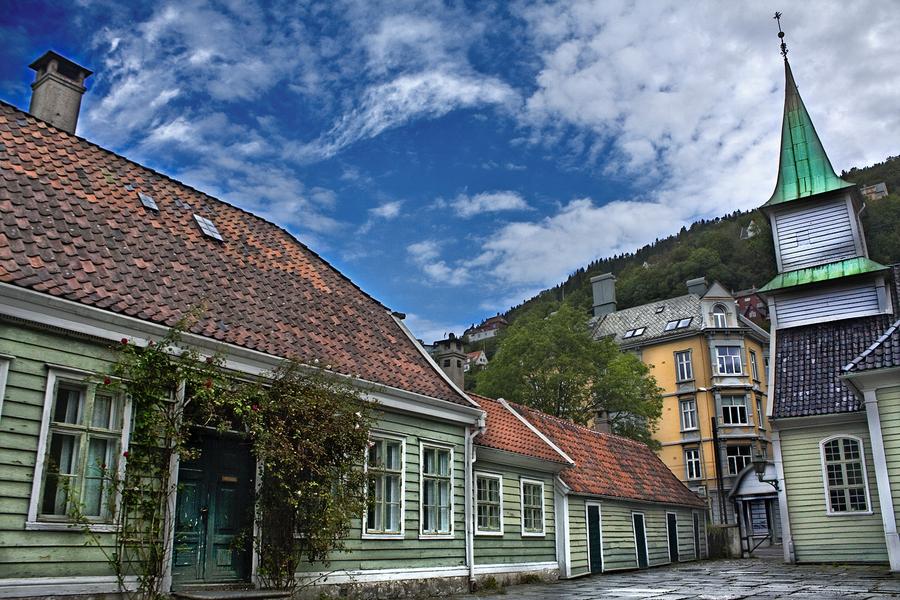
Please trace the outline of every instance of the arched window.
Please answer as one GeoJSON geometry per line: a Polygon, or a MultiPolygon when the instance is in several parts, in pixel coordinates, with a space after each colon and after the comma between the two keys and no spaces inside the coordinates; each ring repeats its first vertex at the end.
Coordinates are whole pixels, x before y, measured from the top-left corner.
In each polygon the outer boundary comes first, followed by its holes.
{"type": "Polygon", "coordinates": [[[859,438],[847,436],[824,439],[820,444],[822,457],[824,479],[828,512],[830,514],[839,514],[869,511],[869,504],[867,478],[863,443],[859,438]]]}
{"type": "Polygon", "coordinates": [[[713,309],[713,323],[714,327],[719,328],[723,328],[727,327],[727,310],[725,306],[721,304],[716,304],[713,309]]]}

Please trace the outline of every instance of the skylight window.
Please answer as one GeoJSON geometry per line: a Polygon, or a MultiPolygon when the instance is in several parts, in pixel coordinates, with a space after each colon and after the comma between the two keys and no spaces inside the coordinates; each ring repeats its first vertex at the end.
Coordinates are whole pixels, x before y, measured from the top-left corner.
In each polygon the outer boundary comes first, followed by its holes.
{"type": "Polygon", "coordinates": [[[691,323],[693,318],[689,317],[690,318],[678,319],[668,321],[663,331],[670,331],[689,327],[691,323]]]}
{"type": "Polygon", "coordinates": [[[665,309],[666,307],[665,305],[661,305],[656,308],[655,313],[658,314],[662,313],[665,309]]]}
{"type": "Polygon", "coordinates": [[[645,331],[646,327],[642,327],[638,328],[632,329],[626,331],[622,336],[623,340],[624,339],[641,336],[645,331]]]}
{"type": "Polygon", "coordinates": [[[194,214],[195,220],[200,227],[202,231],[206,236],[220,241],[224,241],[220,233],[214,223],[210,220],[197,214],[194,214]]]}
{"type": "Polygon", "coordinates": [[[143,206],[147,208],[156,212],[159,212],[159,208],[154,198],[144,193],[139,191],[138,194],[140,200],[143,206]]]}

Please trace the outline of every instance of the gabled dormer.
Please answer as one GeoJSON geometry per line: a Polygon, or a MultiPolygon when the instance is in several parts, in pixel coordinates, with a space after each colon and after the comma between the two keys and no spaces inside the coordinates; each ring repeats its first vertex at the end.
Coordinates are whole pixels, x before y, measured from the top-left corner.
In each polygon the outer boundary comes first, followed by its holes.
{"type": "Polygon", "coordinates": [[[706,293],[701,297],[701,311],[703,315],[705,329],[721,329],[739,327],[736,307],[734,298],[719,282],[713,282],[706,293]]]}
{"type": "Polygon", "coordinates": [[[869,260],[860,215],[865,205],[857,185],[841,179],[834,170],[799,93],[785,52],[785,97],[778,176],[773,194],[762,208],[770,220],[779,275],[760,290],[769,297],[774,327],[781,328],[890,312],[890,304],[884,280],[885,267],[869,260]]]}

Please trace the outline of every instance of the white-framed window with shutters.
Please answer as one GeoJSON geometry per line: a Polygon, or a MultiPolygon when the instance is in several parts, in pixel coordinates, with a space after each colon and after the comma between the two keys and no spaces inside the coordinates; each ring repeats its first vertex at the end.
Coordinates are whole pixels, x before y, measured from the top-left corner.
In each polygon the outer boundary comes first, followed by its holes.
{"type": "Polygon", "coordinates": [[[684,450],[684,454],[686,474],[687,480],[697,480],[702,478],[702,469],[699,448],[688,448],[684,450]]]}
{"type": "Polygon", "coordinates": [[[827,511],[827,515],[841,515],[865,513],[871,512],[863,440],[854,436],[844,435],[821,440],[820,445],[827,511]]]}
{"type": "Polygon", "coordinates": [[[694,379],[692,364],[691,350],[686,350],[675,352],[676,373],[677,381],[680,382],[689,381],[694,379]]]}
{"type": "Polygon", "coordinates": [[[453,533],[453,447],[424,442],[420,446],[420,538],[452,537],[453,533]]]}
{"type": "Polygon", "coordinates": [[[124,395],[96,381],[91,373],[49,367],[38,447],[38,459],[36,463],[26,529],[37,530],[69,529],[75,527],[72,516],[77,513],[87,521],[89,528],[95,531],[114,531],[113,523],[118,501],[114,481],[124,473],[125,453],[128,447],[131,405],[124,395]]]}
{"type": "Polygon", "coordinates": [[[682,430],[685,431],[696,430],[698,422],[697,417],[697,409],[696,400],[693,398],[689,398],[680,400],[680,409],[682,430]]]}
{"type": "Polygon", "coordinates": [[[503,536],[503,479],[501,475],[481,472],[476,472],[475,476],[476,482],[476,521],[475,534],[480,535],[503,536]]]}
{"type": "Polygon", "coordinates": [[[522,536],[541,536],[545,535],[544,511],[544,485],[541,481],[525,479],[523,478],[520,482],[522,536]]]}
{"type": "Polygon", "coordinates": [[[729,426],[740,425],[749,425],[747,403],[746,395],[722,395],[720,399],[722,423],[729,426]]]}
{"type": "Polygon", "coordinates": [[[370,437],[365,463],[368,500],[364,522],[363,538],[402,539],[404,534],[405,453],[405,438],[384,433],[373,432],[370,437]]]}
{"type": "Polygon", "coordinates": [[[716,346],[716,352],[717,372],[721,375],[738,375],[742,374],[741,346],[716,346]]]}

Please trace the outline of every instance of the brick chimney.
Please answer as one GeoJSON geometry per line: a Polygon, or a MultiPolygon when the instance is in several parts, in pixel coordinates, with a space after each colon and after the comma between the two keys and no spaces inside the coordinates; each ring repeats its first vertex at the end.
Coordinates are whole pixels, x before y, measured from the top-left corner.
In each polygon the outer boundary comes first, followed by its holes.
{"type": "Polygon", "coordinates": [[[93,72],[50,50],[28,66],[37,72],[35,79],[31,86],[33,91],[29,111],[33,115],[60,129],[75,134],[82,96],[85,91],[84,82],[93,72]]]}
{"type": "Polygon", "coordinates": [[[464,367],[466,356],[463,350],[463,345],[461,339],[457,338],[454,333],[450,333],[447,339],[437,341],[433,344],[435,348],[433,356],[438,365],[447,375],[460,389],[464,389],[464,367]]]}
{"type": "Polygon", "coordinates": [[[611,433],[611,420],[607,411],[601,408],[598,408],[595,413],[592,425],[592,428],[596,431],[603,433],[611,433]]]}
{"type": "Polygon", "coordinates": [[[594,317],[609,314],[616,311],[616,294],[615,285],[616,279],[612,273],[607,273],[591,278],[593,298],[593,313],[594,317]]]}

